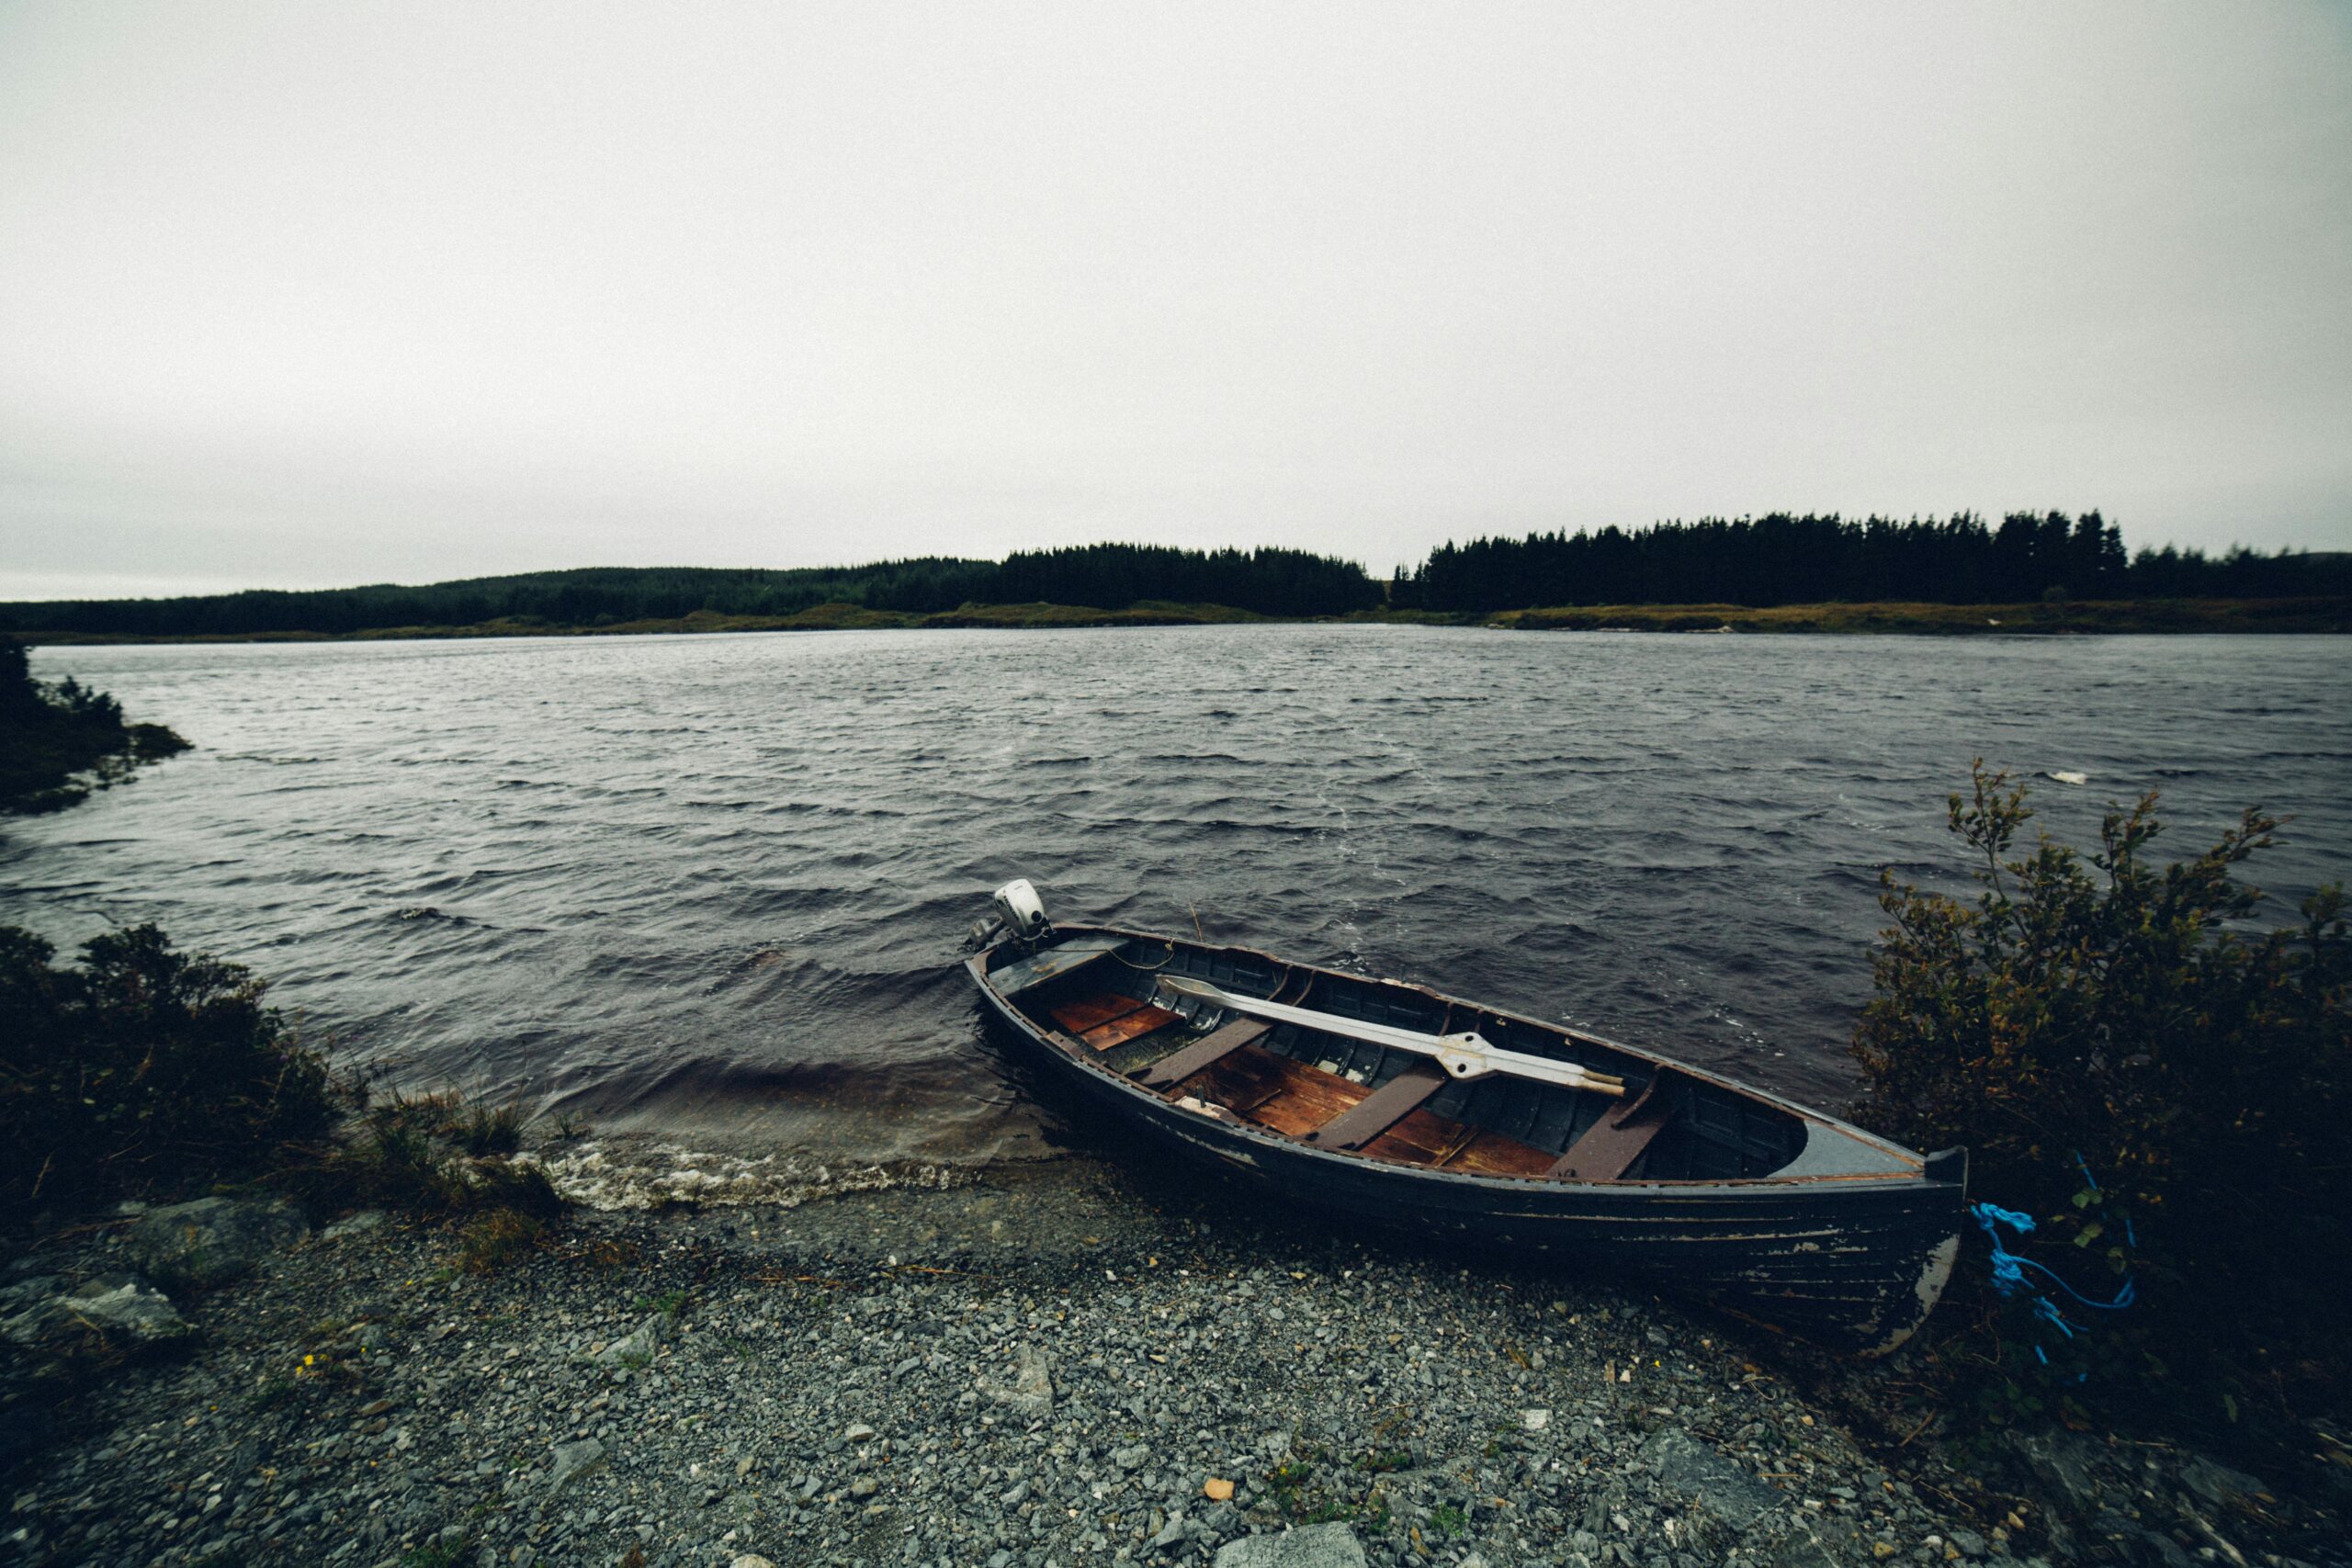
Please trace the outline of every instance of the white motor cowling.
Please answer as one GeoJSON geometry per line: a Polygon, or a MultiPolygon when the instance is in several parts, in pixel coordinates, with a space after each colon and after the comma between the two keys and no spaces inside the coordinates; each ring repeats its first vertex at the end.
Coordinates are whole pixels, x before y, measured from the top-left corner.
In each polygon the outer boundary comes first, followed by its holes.
{"type": "Polygon", "coordinates": [[[993,897],[994,907],[1007,931],[1018,941],[1034,941],[1045,935],[1050,928],[1036,890],[1026,878],[1012,880],[999,888],[993,897]]]}

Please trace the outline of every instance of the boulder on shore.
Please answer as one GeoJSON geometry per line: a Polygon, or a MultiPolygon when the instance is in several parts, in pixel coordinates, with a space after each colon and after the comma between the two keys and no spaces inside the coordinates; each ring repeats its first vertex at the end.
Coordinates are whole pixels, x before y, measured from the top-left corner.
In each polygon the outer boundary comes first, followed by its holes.
{"type": "Polygon", "coordinates": [[[1364,1568],[1367,1560],[1361,1542],[1348,1524],[1334,1522],[1286,1529],[1280,1534],[1245,1537],[1227,1543],[1216,1553],[1213,1568],[1364,1568]]]}
{"type": "Polygon", "coordinates": [[[309,1225],[298,1209],[283,1201],[214,1197],[148,1211],[134,1222],[125,1236],[125,1253],[139,1269],[167,1285],[209,1288],[243,1275],[264,1256],[309,1234],[309,1225]]]}
{"type": "Polygon", "coordinates": [[[574,1479],[601,1468],[605,1464],[607,1456],[604,1444],[596,1438],[590,1438],[555,1444],[553,1448],[548,1488],[550,1495],[561,1492],[574,1479]]]}
{"type": "Polygon", "coordinates": [[[650,1362],[667,1336],[671,1319],[667,1314],[657,1313],[647,1317],[628,1335],[612,1342],[594,1354],[593,1359],[598,1365],[607,1368],[639,1368],[650,1362]]]}
{"type": "Polygon", "coordinates": [[[1680,1496],[1732,1530],[1743,1530],[1782,1500],[1782,1493],[1750,1476],[1747,1471],[1679,1428],[1668,1427],[1657,1432],[1643,1448],[1643,1455],[1666,1490],[1680,1496]]]}
{"type": "Polygon", "coordinates": [[[166,1347],[187,1338],[194,1331],[167,1297],[136,1276],[116,1275],[68,1286],[52,1280],[34,1280],[11,1289],[0,1302],[0,1338],[36,1353],[74,1358],[123,1357],[166,1347]]]}
{"type": "Polygon", "coordinates": [[[1017,1347],[1013,1374],[1009,1378],[983,1372],[977,1381],[978,1393],[1012,1409],[1020,1417],[1042,1420],[1052,1414],[1055,1392],[1051,1379],[1051,1360],[1037,1347],[1025,1343],[1017,1347]]]}

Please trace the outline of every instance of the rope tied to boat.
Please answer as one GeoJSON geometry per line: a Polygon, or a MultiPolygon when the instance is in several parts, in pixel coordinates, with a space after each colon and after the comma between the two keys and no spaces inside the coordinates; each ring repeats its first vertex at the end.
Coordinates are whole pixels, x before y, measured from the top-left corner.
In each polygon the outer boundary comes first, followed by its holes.
{"type": "Polygon", "coordinates": [[[2000,1226],[2006,1225],[2023,1235],[2039,1228],[2031,1216],[1985,1202],[1971,1204],[1971,1212],[1985,1233],[1991,1245],[1992,1281],[1996,1290],[2006,1298],[2026,1286],[2023,1269],[2032,1269],[2083,1308],[2098,1311],[2120,1311],[2132,1305],[2136,1299],[2136,1283],[2127,1277],[2112,1300],[2101,1303],[2083,1296],[2052,1269],[2034,1259],[2009,1251],[2000,1235],[2000,1226]]]}
{"type": "MultiPolygon", "coordinates": [[[[2048,1266],[2008,1249],[2002,1235],[2004,1226],[2023,1237],[2038,1230],[2036,1220],[2027,1214],[1983,1201],[1970,1204],[1970,1212],[1985,1234],[1991,1247],[1991,1281],[1997,1293],[2007,1299],[2030,1287],[2025,1272],[2030,1269],[2079,1307],[2094,1313],[2113,1313],[2127,1309],[2136,1302],[2136,1281],[2127,1274],[2112,1299],[2101,1302],[2085,1296],[2048,1266]]],[[[2089,1325],[2074,1325],[2049,1294],[2037,1291],[2030,1299],[2033,1318],[2054,1328],[2069,1342],[2089,1325]]],[[[2087,1201],[2098,1202],[2105,1215],[2105,1195],[2078,1150],[2074,1156],[2086,1184],[2087,1201]]],[[[2121,1216],[2121,1226],[2127,1244],[2136,1249],[2136,1239],[2128,1216],[2121,1216]]],[[[2044,1367],[2050,1365],[2050,1356],[2041,1345],[2035,1345],[2034,1355],[2044,1367]]],[[[2074,1381],[2084,1382],[2088,1373],[2077,1371],[2074,1381]]],[[[2077,1205],[2086,1204],[2086,1197],[2077,1195],[2077,1205]]]]}

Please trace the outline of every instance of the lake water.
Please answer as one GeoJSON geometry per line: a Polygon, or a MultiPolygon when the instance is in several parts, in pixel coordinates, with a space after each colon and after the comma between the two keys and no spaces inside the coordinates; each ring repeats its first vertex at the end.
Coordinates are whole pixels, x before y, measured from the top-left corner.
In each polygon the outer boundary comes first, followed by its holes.
{"type": "Polygon", "coordinates": [[[1238,940],[1316,962],[1411,979],[1657,1047],[1811,1100],[1839,1100],[1853,1085],[1843,1045],[1867,988],[1878,870],[1950,883],[1961,871],[1942,807],[1977,754],[2027,774],[2078,770],[2089,784],[2039,783],[2044,827],[2087,843],[2103,803],[2161,788],[2177,854],[2199,847],[2250,803],[2298,817],[2256,879],[2293,897],[2352,863],[2352,644],[2342,639],[1652,637],[1291,626],[1059,632],[940,632],[39,649],[37,671],[82,677],[199,746],[62,816],[8,823],[0,840],[0,916],[67,945],[112,922],[159,921],[181,942],[251,964],[341,1056],[415,1086],[448,1082],[695,1145],[827,1162],[965,1162],[1038,1152],[1046,1128],[983,1037],[958,945],[996,883],[1030,875],[1055,913],[1238,940]]]}

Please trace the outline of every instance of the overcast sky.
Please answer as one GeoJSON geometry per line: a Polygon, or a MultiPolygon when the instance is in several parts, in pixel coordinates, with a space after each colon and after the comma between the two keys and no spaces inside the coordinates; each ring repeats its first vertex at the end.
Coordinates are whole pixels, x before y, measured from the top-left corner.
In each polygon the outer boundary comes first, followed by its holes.
{"type": "Polygon", "coordinates": [[[0,4],[0,598],[407,581],[584,564],[803,565],[1114,538],[1325,548],[1384,570],[1449,536],[1793,508],[1904,513],[2102,507],[2132,541],[2352,548],[2352,6],[1950,6],[1069,5],[112,4],[0,4]]]}

